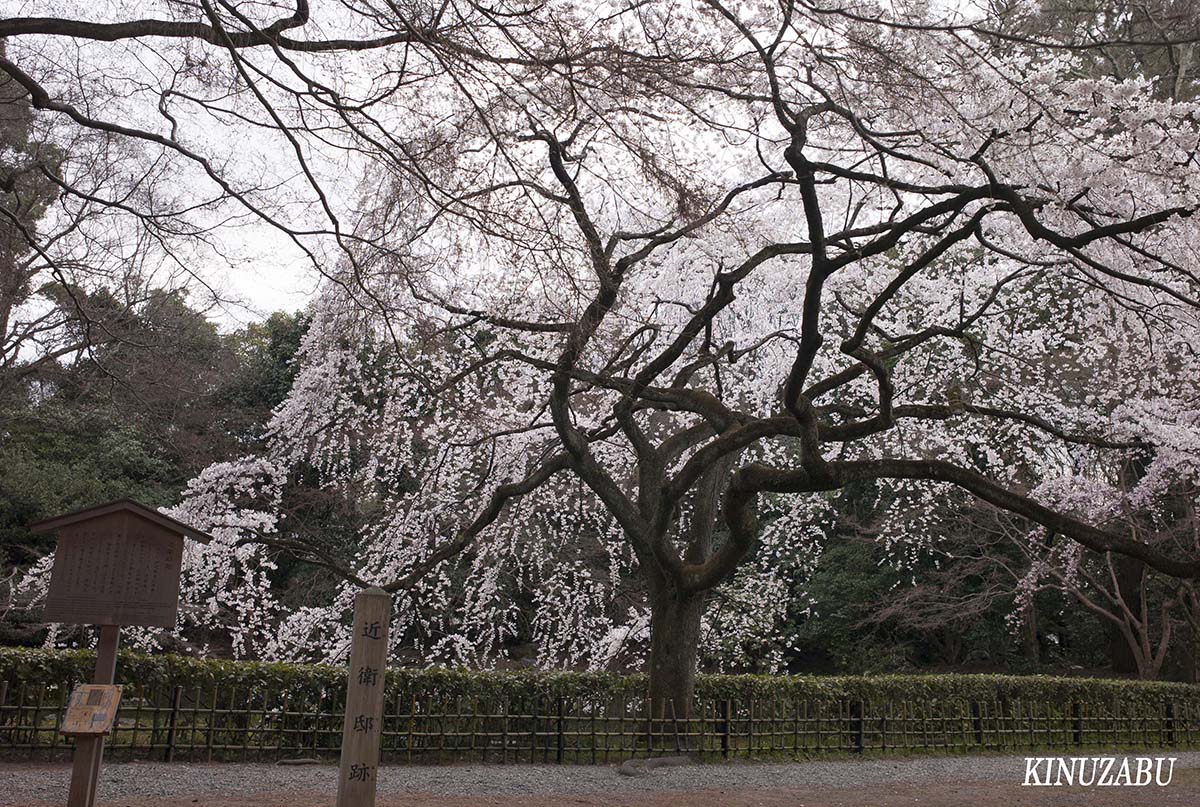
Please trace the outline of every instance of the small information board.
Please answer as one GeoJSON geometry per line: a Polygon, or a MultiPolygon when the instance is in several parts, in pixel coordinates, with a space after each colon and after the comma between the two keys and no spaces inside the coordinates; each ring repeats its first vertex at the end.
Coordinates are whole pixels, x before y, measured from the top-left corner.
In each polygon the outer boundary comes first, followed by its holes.
{"type": "Polygon", "coordinates": [[[108,734],[114,725],[122,689],[120,685],[83,684],[76,687],[71,694],[60,733],[70,736],[103,736],[108,734]]]}

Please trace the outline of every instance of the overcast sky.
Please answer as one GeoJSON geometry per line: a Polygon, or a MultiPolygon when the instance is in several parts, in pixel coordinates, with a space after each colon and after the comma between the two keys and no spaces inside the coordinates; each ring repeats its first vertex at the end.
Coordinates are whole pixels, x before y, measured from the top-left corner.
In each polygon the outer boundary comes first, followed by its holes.
{"type": "Polygon", "coordinates": [[[224,331],[236,329],[251,321],[264,318],[274,311],[295,312],[304,308],[314,296],[319,286],[320,277],[311,264],[301,259],[295,249],[275,234],[257,228],[253,230],[239,229],[238,235],[245,258],[234,267],[220,266],[207,273],[218,290],[238,303],[216,307],[208,313],[224,331]]]}

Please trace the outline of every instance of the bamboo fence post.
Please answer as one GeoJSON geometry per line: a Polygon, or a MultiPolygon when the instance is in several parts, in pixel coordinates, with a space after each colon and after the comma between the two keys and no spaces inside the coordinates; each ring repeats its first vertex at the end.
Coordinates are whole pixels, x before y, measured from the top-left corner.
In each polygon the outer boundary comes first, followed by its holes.
{"type": "Polygon", "coordinates": [[[564,698],[559,696],[557,702],[556,729],[556,763],[561,765],[563,762],[565,741],[564,734],[564,698]]]}
{"type": "Polygon", "coordinates": [[[721,719],[720,728],[720,745],[723,758],[728,759],[730,750],[730,703],[729,699],[722,699],[720,702],[720,715],[721,719]]]}
{"type": "Polygon", "coordinates": [[[182,686],[178,685],[173,687],[171,703],[171,710],[168,720],[168,726],[164,759],[167,763],[173,761],[175,749],[178,715],[182,694],[182,686]]]}

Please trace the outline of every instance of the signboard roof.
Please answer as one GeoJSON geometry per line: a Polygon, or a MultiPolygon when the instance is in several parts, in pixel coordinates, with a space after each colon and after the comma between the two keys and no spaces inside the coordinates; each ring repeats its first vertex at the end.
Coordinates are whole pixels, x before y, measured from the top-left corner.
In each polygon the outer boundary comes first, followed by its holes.
{"type": "Polygon", "coordinates": [[[169,532],[206,544],[213,540],[210,535],[185,524],[129,499],[119,499],[108,503],[87,508],[41,521],[30,526],[34,532],[45,532],[97,518],[117,512],[125,511],[149,521],[169,532]]]}

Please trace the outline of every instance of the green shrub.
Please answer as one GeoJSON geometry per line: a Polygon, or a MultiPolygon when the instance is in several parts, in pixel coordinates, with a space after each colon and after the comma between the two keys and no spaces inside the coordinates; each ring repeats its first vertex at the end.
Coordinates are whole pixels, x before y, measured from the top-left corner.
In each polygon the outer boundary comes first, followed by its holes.
{"type": "MultiPolygon", "coordinates": [[[[972,675],[769,676],[763,675],[699,675],[695,695],[702,700],[763,700],[767,699],[825,701],[860,700],[875,703],[948,699],[985,702],[1026,701],[1062,704],[1072,702],[1148,707],[1169,700],[1200,710],[1200,686],[1175,683],[1040,676],[972,675]]],[[[646,676],[589,672],[486,671],[436,668],[428,669],[388,669],[389,697],[515,699],[533,696],[590,700],[643,696],[647,689],[646,676]]],[[[135,683],[147,689],[172,686],[245,692],[281,692],[338,699],[344,689],[344,666],[208,660],[170,655],[143,655],[124,652],[118,657],[117,682],[135,683]]],[[[0,678],[13,686],[22,682],[62,684],[92,680],[93,652],[0,648],[0,678]]]]}

